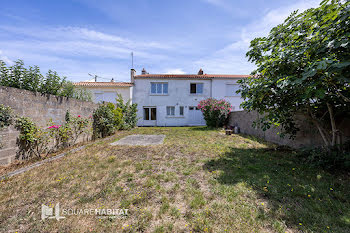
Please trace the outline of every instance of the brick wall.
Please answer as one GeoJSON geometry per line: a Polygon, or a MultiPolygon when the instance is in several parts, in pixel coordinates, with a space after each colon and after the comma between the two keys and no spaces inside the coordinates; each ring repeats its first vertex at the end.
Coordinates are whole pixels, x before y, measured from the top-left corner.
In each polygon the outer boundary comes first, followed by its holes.
{"type": "MultiPolygon", "coordinates": [[[[277,134],[280,129],[278,128],[271,128],[265,131],[258,128],[253,128],[252,124],[259,116],[258,112],[253,111],[249,112],[245,111],[239,111],[230,113],[229,120],[229,125],[233,126],[236,124],[240,127],[241,133],[256,136],[265,140],[271,142],[281,145],[285,145],[289,146],[293,148],[314,147],[321,146],[323,145],[323,141],[316,128],[307,121],[302,115],[296,116],[296,122],[300,130],[297,134],[295,140],[289,139],[288,135],[282,138],[277,134]]],[[[350,119],[344,119],[339,126],[339,130],[341,128],[345,136],[350,137],[350,119]]]]}
{"type": "MultiPolygon", "coordinates": [[[[91,102],[82,101],[74,99],[49,95],[41,95],[43,94],[20,89],[0,86],[0,104],[11,107],[18,116],[30,117],[36,124],[42,127],[46,127],[49,120],[52,119],[56,124],[60,124],[64,123],[66,111],[69,110],[73,116],[81,115],[83,117],[89,117],[97,106],[98,105],[91,102]]],[[[1,142],[3,146],[0,150],[0,164],[4,165],[10,163],[15,157],[17,148],[16,144],[16,140],[18,133],[12,126],[1,131],[0,132],[1,142]]]]}

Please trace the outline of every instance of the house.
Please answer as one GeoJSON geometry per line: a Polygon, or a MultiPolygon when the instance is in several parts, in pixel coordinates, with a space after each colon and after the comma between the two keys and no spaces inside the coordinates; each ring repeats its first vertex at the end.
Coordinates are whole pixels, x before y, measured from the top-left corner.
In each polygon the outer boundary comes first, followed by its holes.
{"type": "Polygon", "coordinates": [[[133,84],[129,82],[114,82],[113,80],[110,82],[93,82],[89,81],[85,82],[78,82],[73,84],[77,87],[81,87],[91,92],[92,96],[93,102],[97,103],[102,101],[116,103],[117,94],[121,94],[122,98],[123,96],[124,101],[132,100],[133,84]]]}
{"type": "Polygon", "coordinates": [[[210,97],[220,99],[225,99],[231,103],[233,111],[241,111],[239,106],[242,101],[240,95],[235,93],[239,86],[236,82],[240,79],[249,77],[249,75],[232,75],[204,74],[201,68],[197,74],[149,74],[143,69],[141,75],[136,75],[136,71],[132,68],[131,73],[131,82],[134,83],[133,92],[133,101],[138,104],[138,126],[187,126],[206,125],[201,111],[197,107],[199,101],[206,99],[210,97]]]}

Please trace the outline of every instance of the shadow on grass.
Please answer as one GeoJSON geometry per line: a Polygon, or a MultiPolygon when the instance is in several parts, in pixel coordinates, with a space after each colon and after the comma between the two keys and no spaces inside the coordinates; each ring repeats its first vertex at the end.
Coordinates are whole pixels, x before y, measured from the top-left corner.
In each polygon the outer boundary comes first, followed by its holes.
{"type": "Polygon", "coordinates": [[[337,177],[325,172],[321,170],[313,169],[297,162],[292,151],[288,152],[282,152],[265,149],[243,149],[231,148],[230,152],[219,158],[208,161],[203,167],[210,171],[220,171],[217,180],[219,184],[231,186],[233,190],[236,184],[242,182],[246,183],[256,191],[260,197],[268,202],[269,209],[267,214],[271,220],[276,219],[284,221],[288,228],[298,229],[303,231],[320,232],[350,232],[350,183],[348,177],[337,177]]]}
{"type": "Polygon", "coordinates": [[[223,128],[216,128],[204,126],[192,126],[190,129],[194,131],[211,131],[216,130],[220,130],[223,128]]]}

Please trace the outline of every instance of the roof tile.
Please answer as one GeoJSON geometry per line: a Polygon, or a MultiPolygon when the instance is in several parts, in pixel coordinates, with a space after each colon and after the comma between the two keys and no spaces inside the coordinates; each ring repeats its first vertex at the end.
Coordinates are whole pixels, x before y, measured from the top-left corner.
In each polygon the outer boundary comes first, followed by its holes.
{"type": "Polygon", "coordinates": [[[76,86],[91,87],[128,87],[133,86],[133,83],[127,82],[78,82],[73,84],[76,86]]]}
{"type": "Polygon", "coordinates": [[[191,74],[144,74],[142,75],[136,75],[135,78],[178,78],[189,79],[187,78],[194,79],[204,79],[223,78],[247,78],[251,76],[249,75],[236,75],[218,74],[205,74],[201,75],[191,74]]]}

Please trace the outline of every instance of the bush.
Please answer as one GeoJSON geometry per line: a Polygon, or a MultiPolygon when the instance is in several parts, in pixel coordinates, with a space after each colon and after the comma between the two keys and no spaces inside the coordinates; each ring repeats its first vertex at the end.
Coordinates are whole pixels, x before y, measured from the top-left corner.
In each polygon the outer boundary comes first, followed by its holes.
{"type": "Polygon", "coordinates": [[[3,128],[8,126],[12,124],[13,119],[13,115],[12,110],[10,107],[5,107],[4,105],[0,104],[0,131],[3,128]]]}
{"type": "Polygon", "coordinates": [[[137,103],[131,104],[129,99],[125,104],[121,95],[119,94],[118,93],[118,98],[115,100],[117,101],[116,106],[117,108],[121,109],[123,118],[122,121],[123,121],[122,124],[121,129],[130,129],[135,127],[137,123],[138,118],[137,117],[137,103]]]}
{"type": "Polygon", "coordinates": [[[19,149],[17,152],[17,159],[21,158],[22,159],[28,159],[34,157],[41,157],[41,155],[47,151],[48,145],[50,141],[49,135],[44,131],[39,128],[36,124],[31,121],[31,119],[24,117],[16,118],[15,127],[20,133],[17,142],[19,149]]]}
{"type": "Polygon", "coordinates": [[[111,107],[106,104],[101,104],[93,113],[93,137],[96,138],[102,138],[110,135],[114,133],[117,128],[116,121],[116,116],[111,107]]]}
{"type": "Polygon", "coordinates": [[[58,151],[57,150],[68,147],[71,144],[69,143],[72,137],[72,130],[70,126],[70,124],[58,125],[53,124],[52,120],[48,129],[50,137],[54,140],[54,144],[50,150],[50,152],[58,151]]]}
{"type": "Polygon", "coordinates": [[[74,92],[72,97],[76,99],[84,101],[88,101],[92,102],[92,93],[84,88],[78,87],[74,87],[74,92]]]}
{"type": "Polygon", "coordinates": [[[79,115],[76,117],[72,117],[68,110],[65,117],[66,121],[63,125],[55,125],[51,120],[49,124],[50,125],[48,128],[50,137],[54,139],[54,141],[53,148],[49,151],[51,152],[64,148],[74,145],[79,137],[84,134],[88,134],[90,131],[90,121],[88,118],[84,118],[79,115]]]}
{"type": "Polygon", "coordinates": [[[338,171],[345,171],[350,172],[350,141],[342,145],[342,148],[335,147],[330,150],[327,148],[319,148],[305,149],[298,153],[297,155],[302,161],[315,167],[319,167],[333,172],[338,171]]]}
{"type": "Polygon", "coordinates": [[[202,111],[204,118],[208,127],[222,127],[226,122],[229,114],[231,110],[231,104],[225,100],[218,100],[213,98],[210,98],[200,101],[197,107],[202,111]]]}
{"type": "Polygon", "coordinates": [[[72,144],[75,144],[78,138],[82,135],[89,135],[91,132],[91,120],[88,118],[84,118],[79,115],[76,117],[71,118],[70,122],[68,123],[71,125],[72,135],[72,144]]]}
{"type": "MultiPolygon", "coordinates": [[[[12,124],[13,118],[13,113],[11,108],[9,107],[5,107],[4,105],[0,104],[0,131],[3,128],[8,126],[12,124]]],[[[3,146],[1,142],[1,135],[0,137],[0,150],[3,146]]]]}
{"type": "Polygon", "coordinates": [[[85,89],[79,88],[75,88],[72,82],[67,81],[65,77],[61,78],[55,71],[49,70],[45,77],[40,73],[40,69],[36,66],[27,68],[25,68],[23,61],[19,60],[12,66],[7,67],[5,62],[0,60],[0,85],[3,86],[12,87],[32,91],[39,92],[45,94],[49,94],[71,98],[75,98],[81,100],[88,101],[92,101],[91,94],[85,89]]]}
{"type": "Polygon", "coordinates": [[[123,121],[123,114],[121,109],[117,107],[112,103],[107,103],[108,108],[109,107],[113,114],[113,124],[114,124],[116,129],[120,129],[122,127],[123,121]]]}

